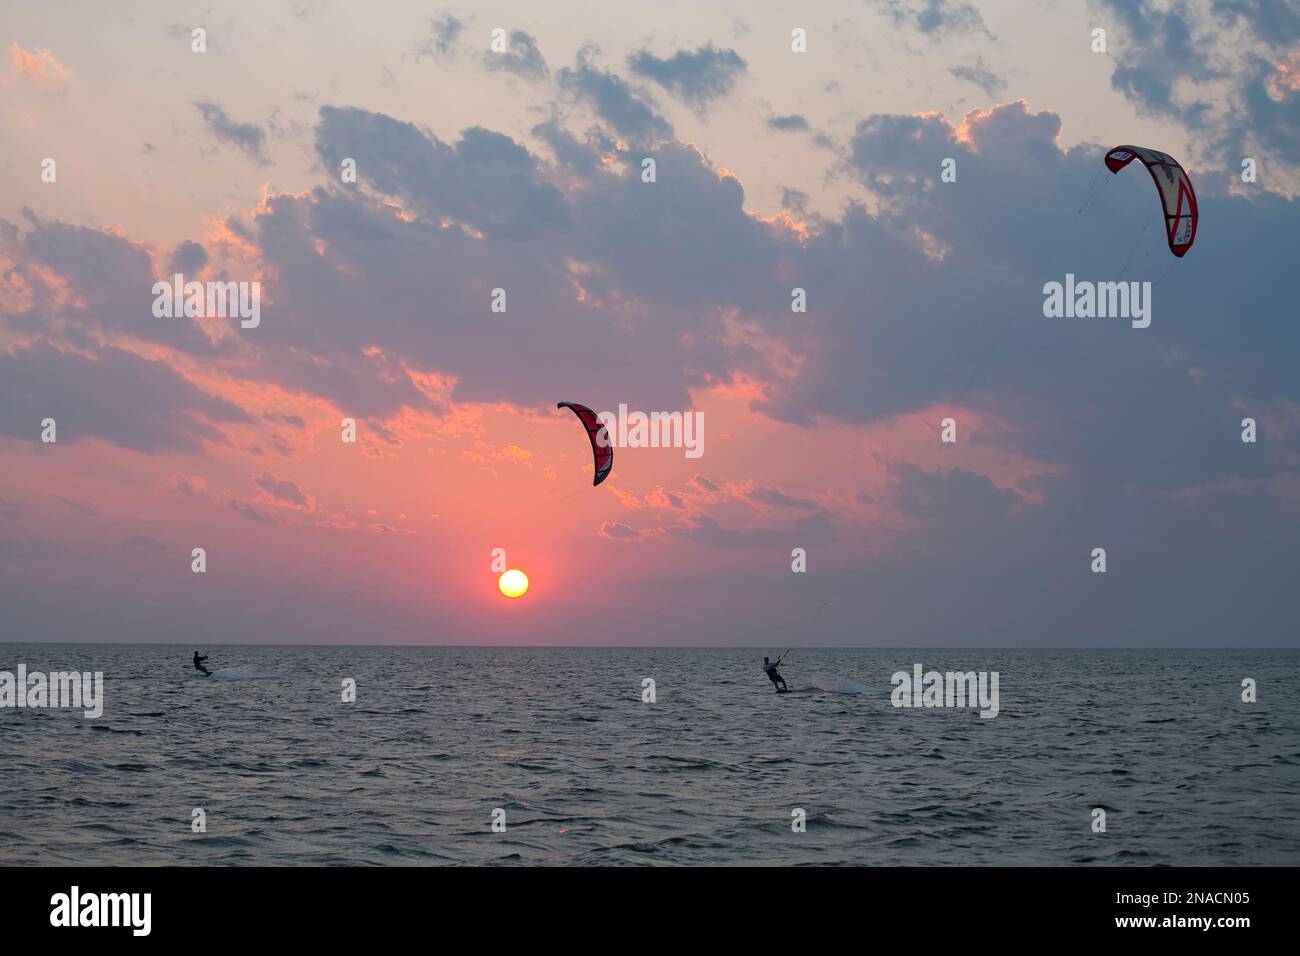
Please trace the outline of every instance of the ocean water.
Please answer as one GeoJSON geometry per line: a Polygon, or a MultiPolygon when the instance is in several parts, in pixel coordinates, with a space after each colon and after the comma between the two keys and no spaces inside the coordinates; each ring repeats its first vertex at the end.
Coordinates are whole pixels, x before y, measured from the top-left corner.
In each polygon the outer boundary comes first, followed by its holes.
{"type": "Polygon", "coordinates": [[[763,650],[671,648],[593,649],[206,646],[213,680],[191,670],[192,646],[0,644],[0,669],[104,671],[106,705],[98,721],[67,710],[0,709],[0,865],[365,865],[486,864],[609,865],[1300,864],[1300,651],[795,650],[781,670],[797,694],[775,695],[759,668],[763,650]],[[920,662],[928,669],[999,671],[1000,714],[983,720],[975,710],[897,709],[890,704],[890,675],[920,662]],[[1258,703],[1239,699],[1245,676],[1258,681],[1258,703]],[[343,679],[356,680],[357,702],[341,702],[343,679]],[[195,807],[206,812],[206,834],[190,831],[195,807]],[[1090,829],[1096,806],[1106,809],[1106,833],[1090,829]],[[640,699],[646,676],[656,681],[656,703],[640,699]],[[794,809],[807,812],[807,832],[792,832],[794,809]],[[506,832],[491,830],[493,809],[505,810],[506,832]]]}

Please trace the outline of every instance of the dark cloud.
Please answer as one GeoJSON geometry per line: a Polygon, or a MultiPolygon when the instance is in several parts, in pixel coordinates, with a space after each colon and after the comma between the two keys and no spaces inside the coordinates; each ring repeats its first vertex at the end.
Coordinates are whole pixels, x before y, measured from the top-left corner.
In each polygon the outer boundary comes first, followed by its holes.
{"type": "Polygon", "coordinates": [[[961,65],[949,69],[949,73],[958,79],[975,85],[990,97],[996,96],[1006,88],[1006,82],[987,67],[982,58],[977,58],[973,64],[967,65],[961,65]]]}
{"type": "Polygon", "coordinates": [[[202,272],[208,263],[208,256],[202,245],[189,240],[185,240],[179,244],[173,252],[168,262],[168,272],[183,274],[189,279],[202,272]]]}
{"type": "Polygon", "coordinates": [[[1286,0],[1212,0],[1211,8],[1223,22],[1234,26],[1239,22],[1245,22],[1256,39],[1280,45],[1292,44],[1300,40],[1300,5],[1286,0]]]}
{"type": "Polygon", "coordinates": [[[561,87],[589,103],[598,116],[617,134],[638,142],[651,142],[672,137],[672,127],[643,99],[634,92],[625,80],[611,72],[599,69],[590,63],[591,51],[586,49],[579,57],[575,69],[561,69],[555,78],[561,87]]]}
{"type": "Polygon", "coordinates": [[[293,428],[301,430],[306,428],[306,421],[300,416],[271,412],[264,415],[267,420],[274,421],[290,425],[293,428]]]}
{"type": "Polygon", "coordinates": [[[911,194],[935,182],[939,161],[960,151],[954,129],[940,117],[884,114],[877,114],[859,121],[850,143],[850,167],[864,183],[882,194],[904,193],[911,194]]]}
{"type": "Polygon", "coordinates": [[[957,468],[929,472],[911,463],[895,462],[887,464],[890,492],[900,513],[929,525],[952,527],[983,523],[995,524],[1004,521],[1022,501],[1013,491],[997,488],[987,476],[957,468]]]}
{"type": "Polygon", "coordinates": [[[890,18],[896,26],[907,25],[931,37],[975,33],[991,36],[978,9],[963,0],[873,0],[874,6],[890,18]]]}
{"type": "Polygon", "coordinates": [[[1293,78],[1300,64],[1294,43],[1300,35],[1300,7],[1292,2],[1258,2],[1254,0],[1213,0],[1208,5],[1188,3],[1162,5],[1146,0],[1101,0],[1120,26],[1110,32],[1109,40],[1122,50],[1112,74],[1112,86],[1147,114],[1173,120],[1198,133],[1190,139],[1191,160],[1210,160],[1236,167],[1241,157],[1261,148],[1279,165],[1293,168],[1300,164],[1300,94],[1292,79],[1278,84],[1279,77],[1293,78]]]}
{"type": "Polygon", "coordinates": [[[791,114],[782,116],[773,116],[768,118],[767,125],[770,129],[781,131],[807,131],[810,127],[805,117],[799,114],[791,114]]]}
{"type": "Polygon", "coordinates": [[[275,517],[262,512],[252,505],[234,498],[229,498],[226,505],[238,515],[254,523],[265,525],[274,525],[279,523],[275,517]]]}
{"type": "Polygon", "coordinates": [[[54,329],[66,333],[69,327],[106,333],[122,333],[198,355],[213,355],[220,351],[192,318],[154,317],[152,309],[155,277],[148,249],[113,232],[41,220],[25,209],[29,227],[24,231],[0,219],[0,251],[19,263],[33,262],[59,274],[77,296],[73,301],[58,298],[37,273],[26,276],[25,282],[33,289],[33,302],[29,311],[6,318],[12,328],[47,335],[54,329]]]}
{"type": "Polygon", "coordinates": [[[548,145],[558,163],[588,177],[598,172],[602,156],[615,152],[615,143],[597,127],[587,132],[586,139],[580,140],[564,128],[558,120],[551,119],[539,124],[532,129],[532,135],[548,145]]]}
{"type": "Polygon", "coordinates": [[[1112,86],[1151,114],[1172,116],[1196,126],[1210,105],[1203,100],[1181,101],[1174,96],[1174,86],[1182,79],[1201,82],[1216,78],[1218,74],[1210,65],[1209,48],[1195,37],[1184,7],[1160,8],[1144,0],[1105,0],[1107,6],[1118,18],[1124,29],[1117,38],[1125,48],[1125,56],[1116,58],[1116,66],[1112,74],[1112,86]]]}
{"type": "Polygon", "coordinates": [[[1300,86],[1296,86],[1294,77],[1300,76],[1300,54],[1294,54],[1289,61],[1292,86],[1279,83],[1280,64],[1261,59],[1252,59],[1244,71],[1240,93],[1241,110],[1231,113],[1217,139],[1226,164],[1236,167],[1247,151],[1254,151],[1256,143],[1264,152],[1262,165],[1267,169],[1275,158],[1278,166],[1294,168],[1300,163],[1300,86]]]}
{"type": "Polygon", "coordinates": [[[268,472],[264,472],[253,477],[253,483],[269,495],[273,500],[309,510],[314,507],[312,499],[304,493],[296,482],[286,479],[281,479],[268,472]]]}
{"type": "Polygon", "coordinates": [[[723,309],[737,307],[763,314],[782,304],[788,313],[789,288],[776,277],[781,255],[794,250],[775,229],[746,213],[744,186],[732,175],[719,173],[695,148],[670,142],[646,153],[657,161],[657,183],[645,184],[636,175],[606,176],[595,181],[583,192],[574,214],[579,227],[574,237],[581,259],[600,262],[602,275],[620,295],[653,305],[660,316],[655,321],[681,321],[663,314],[668,309],[693,311],[696,316],[681,327],[704,333],[704,341],[714,341],[709,319],[723,309]]]}
{"type": "Polygon", "coordinates": [[[606,521],[601,526],[598,532],[601,536],[614,539],[636,539],[642,536],[641,532],[621,522],[606,521]]]}
{"type": "Polygon", "coordinates": [[[266,137],[264,132],[257,124],[237,122],[230,118],[221,106],[210,101],[199,101],[194,104],[200,112],[209,130],[217,140],[228,145],[235,146],[260,165],[266,165],[269,161],[264,151],[266,137]]]}
{"type": "Polygon", "coordinates": [[[465,28],[466,24],[451,14],[443,14],[429,21],[429,34],[418,43],[415,49],[415,57],[417,62],[424,58],[441,59],[449,57],[455,50],[458,40],[465,28]]]}
{"type": "Polygon", "coordinates": [[[486,63],[490,69],[507,71],[528,79],[540,79],[548,75],[548,69],[545,61],[532,36],[525,31],[515,31],[510,34],[508,51],[503,53],[488,53],[486,63]]]}
{"type": "MultiPolygon", "coordinates": [[[[344,157],[356,158],[359,176],[370,189],[399,198],[412,207],[412,211],[434,222],[447,217],[466,224],[494,239],[528,239],[571,224],[569,210],[562,192],[540,178],[536,160],[524,148],[505,135],[477,127],[464,130],[458,143],[449,145],[411,125],[380,114],[353,108],[341,108],[322,107],[316,133],[316,151],[328,167],[337,167],[344,157]]],[[[353,229],[363,226],[356,218],[349,224],[353,229]]]]}
{"type": "Polygon", "coordinates": [[[757,503],[773,507],[789,509],[814,511],[820,510],[820,506],[810,499],[793,497],[777,488],[760,486],[753,489],[748,493],[748,498],[757,503]]]}
{"type": "Polygon", "coordinates": [[[611,326],[601,304],[614,294],[628,301],[629,318],[643,309],[631,296],[643,288],[657,300],[666,290],[643,259],[673,247],[674,261],[693,270],[692,282],[681,276],[673,291],[684,301],[705,302],[709,291],[733,287],[743,258],[763,245],[766,227],[745,214],[740,184],[713,171],[693,149],[673,145],[655,153],[662,178],[671,176],[676,186],[663,191],[619,170],[596,170],[585,188],[568,200],[545,180],[549,172],[504,136],[468,133],[460,147],[445,145],[410,126],[363,111],[325,109],[317,146],[326,162],[356,150],[364,190],[317,191],[306,197],[277,196],[257,222],[257,243],[274,268],[277,321],[258,330],[261,353],[279,382],[329,396],[354,415],[384,416],[404,404],[427,407],[429,402],[404,375],[376,375],[385,360],[359,354],[371,344],[427,369],[457,369],[457,400],[507,393],[526,405],[548,400],[556,380],[581,378],[645,407],[684,407],[693,372],[664,376],[662,368],[682,368],[682,338],[687,329],[700,330],[696,316],[678,313],[611,326]],[[601,336],[618,358],[594,367],[571,342],[587,334],[601,336]],[[508,312],[494,318],[488,310],[490,290],[499,284],[508,291],[508,312]],[[383,322],[357,322],[357,316],[374,313],[378,287],[385,288],[383,322]],[[718,270],[717,251],[726,246],[733,274],[718,270]],[[489,242],[443,225],[462,221],[489,242]],[[599,267],[574,273],[574,262],[597,262],[599,267]],[[500,376],[501,361],[515,363],[512,375],[500,376]],[[403,219],[393,215],[394,200],[407,212],[403,219]],[[549,237],[545,243],[522,242],[532,235],[549,237]],[[633,356],[660,356],[657,361],[631,361],[633,356]],[[316,247],[322,240],[330,251],[324,259],[316,247]]]}
{"type": "Polygon", "coordinates": [[[480,164],[497,164],[512,166],[528,175],[536,171],[536,162],[528,150],[506,135],[478,127],[470,127],[463,131],[455,148],[459,157],[467,163],[480,164]]]}
{"type": "Polygon", "coordinates": [[[780,191],[782,208],[801,214],[805,213],[809,198],[808,194],[800,190],[781,186],[780,191]]]}
{"type": "Polygon", "coordinates": [[[32,346],[0,353],[0,433],[38,442],[42,418],[51,417],[57,422],[58,444],[44,447],[52,452],[61,445],[95,437],[140,452],[196,451],[206,442],[222,442],[222,435],[210,422],[248,422],[244,411],[222,399],[206,394],[163,362],[147,360],[122,349],[105,347],[94,360],[75,352],[60,351],[45,341],[32,346]]]}
{"type": "Polygon", "coordinates": [[[206,494],[203,480],[183,475],[174,475],[169,483],[177,492],[187,497],[198,499],[204,498],[206,494]]]}
{"type": "Polygon", "coordinates": [[[732,49],[719,49],[709,43],[693,51],[680,50],[667,59],[656,57],[644,48],[635,52],[628,57],[629,68],[632,73],[651,80],[689,104],[701,109],[712,101],[730,93],[736,82],[746,71],[746,61],[732,49]]]}

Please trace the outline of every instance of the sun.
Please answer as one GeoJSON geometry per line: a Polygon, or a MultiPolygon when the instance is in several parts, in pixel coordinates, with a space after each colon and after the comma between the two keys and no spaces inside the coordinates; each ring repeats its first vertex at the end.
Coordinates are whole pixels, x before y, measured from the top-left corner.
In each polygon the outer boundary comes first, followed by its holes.
{"type": "Polygon", "coordinates": [[[528,577],[522,570],[510,569],[501,574],[498,582],[498,586],[502,594],[511,598],[521,597],[527,592],[529,585],[528,577]]]}

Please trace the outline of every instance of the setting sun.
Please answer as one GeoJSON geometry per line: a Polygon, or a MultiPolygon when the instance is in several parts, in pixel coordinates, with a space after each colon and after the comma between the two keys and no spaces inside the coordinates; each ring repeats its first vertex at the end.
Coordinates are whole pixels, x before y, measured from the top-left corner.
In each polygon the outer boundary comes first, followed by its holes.
{"type": "Polygon", "coordinates": [[[501,574],[498,583],[499,588],[502,594],[511,598],[521,597],[528,591],[529,581],[525,573],[516,569],[510,569],[501,574]]]}

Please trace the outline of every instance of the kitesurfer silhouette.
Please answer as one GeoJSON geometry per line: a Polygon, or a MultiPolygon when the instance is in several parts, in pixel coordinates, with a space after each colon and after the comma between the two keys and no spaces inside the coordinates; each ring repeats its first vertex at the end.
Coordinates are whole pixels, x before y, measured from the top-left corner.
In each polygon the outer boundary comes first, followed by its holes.
{"type": "Polygon", "coordinates": [[[780,674],[777,668],[781,662],[782,658],[778,658],[775,663],[770,663],[769,658],[764,657],[763,668],[767,675],[774,685],[777,692],[788,692],[788,688],[784,679],[780,674]]]}

